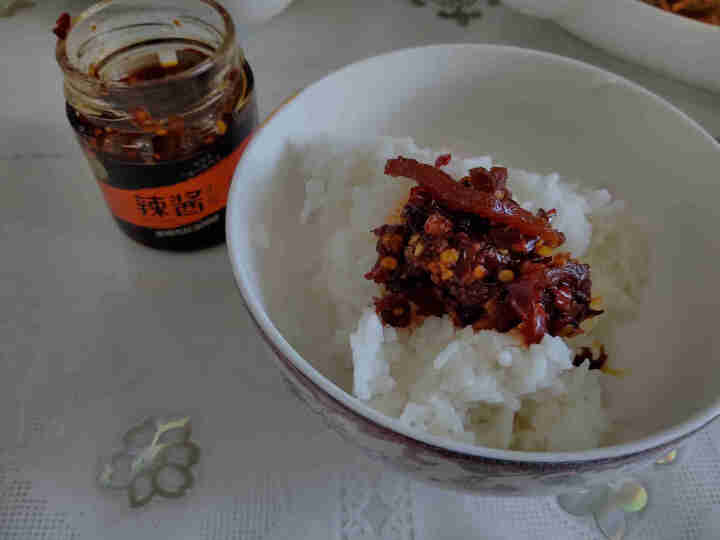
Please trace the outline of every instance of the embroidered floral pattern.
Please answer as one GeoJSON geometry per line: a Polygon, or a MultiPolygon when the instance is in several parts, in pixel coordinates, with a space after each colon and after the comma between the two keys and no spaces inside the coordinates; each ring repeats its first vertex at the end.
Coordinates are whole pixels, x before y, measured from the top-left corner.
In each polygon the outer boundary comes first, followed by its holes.
{"type": "Polygon", "coordinates": [[[146,505],[156,494],[165,498],[180,498],[194,485],[194,477],[191,468],[200,461],[200,447],[190,439],[191,433],[190,417],[165,420],[149,418],[134,426],[123,435],[121,449],[113,453],[109,460],[102,464],[98,477],[98,484],[103,488],[117,490],[126,490],[130,506],[134,508],[146,505]]]}

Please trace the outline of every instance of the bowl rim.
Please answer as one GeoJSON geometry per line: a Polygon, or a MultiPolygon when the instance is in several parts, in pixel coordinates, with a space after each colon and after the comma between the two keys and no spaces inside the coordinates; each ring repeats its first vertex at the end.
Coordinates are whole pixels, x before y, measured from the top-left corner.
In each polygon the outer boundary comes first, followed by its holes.
{"type": "MultiPolygon", "coordinates": [[[[620,459],[653,450],[689,436],[720,416],[720,395],[707,407],[694,413],[683,422],[633,441],[581,451],[549,452],[531,452],[493,448],[446,439],[415,430],[378,411],[351,394],[346,392],[322,374],[290,345],[261,306],[260,300],[248,285],[247,268],[237,255],[237,241],[233,232],[237,215],[234,202],[244,195],[240,187],[247,161],[241,159],[235,171],[228,198],[226,226],[227,250],[236,284],[240,290],[246,308],[268,345],[315,385],[343,407],[360,416],[379,430],[400,435],[441,452],[458,454],[466,458],[482,458],[522,464],[584,463],[620,459]]],[[[601,75],[658,104],[671,112],[719,151],[720,145],[707,131],[680,109],[643,87],[616,74],[581,61],[547,52],[507,45],[468,43],[448,43],[398,49],[354,62],[331,72],[303,89],[272,112],[253,134],[244,152],[251,153],[260,142],[265,126],[277,121],[283,112],[299,106],[302,95],[317,87],[342,76],[346,72],[374,62],[383,62],[386,58],[435,49],[464,49],[493,50],[505,53],[527,55],[571,66],[590,75],[601,75]]]]}

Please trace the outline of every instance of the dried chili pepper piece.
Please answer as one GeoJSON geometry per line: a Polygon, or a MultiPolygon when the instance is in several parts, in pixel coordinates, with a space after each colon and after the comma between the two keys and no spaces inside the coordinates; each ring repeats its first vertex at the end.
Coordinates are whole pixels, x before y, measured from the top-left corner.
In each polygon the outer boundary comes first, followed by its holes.
{"type": "Polygon", "coordinates": [[[511,227],[524,234],[541,237],[545,243],[551,247],[556,247],[564,243],[564,235],[550,227],[548,222],[522,208],[513,200],[509,198],[499,199],[486,192],[469,188],[455,181],[447,174],[435,167],[402,157],[387,160],[385,174],[395,177],[406,177],[414,180],[431,192],[433,197],[442,205],[450,210],[471,213],[511,227]]]}
{"type": "Polygon", "coordinates": [[[71,16],[66,11],[60,15],[56,21],[55,26],[52,31],[60,40],[64,40],[67,36],[70,29],[72,25],[71,16]]]}
{"type": "Polygon", "coordinates": [[[578,366],[582,365],[585,361],[589,361],[589,369],[602,369],[605,365],[608,359],[608,356],[605,350],[604,346],[600,345],[599,350],[596,355],[591,347],[582,347],[575,356],[573,360],[573,365],[578,366]]]}
{"type": "Polygon", "coordinates": [[[449,164],[451,160],[451,154],[447,153],[449,154],[443,154],[439,156],[438,157],[435,161],[435,167],[440,167],[445,166],[449,164]]]}
{"type": "Polygon", "coordinates": [[[395,327],[403,328],[410,325],[412,318],[411,307],[410,303],[404,295],[400,294],[389,294],[375,300],[376,309],[381,319],[386,324],[395,327]]]}

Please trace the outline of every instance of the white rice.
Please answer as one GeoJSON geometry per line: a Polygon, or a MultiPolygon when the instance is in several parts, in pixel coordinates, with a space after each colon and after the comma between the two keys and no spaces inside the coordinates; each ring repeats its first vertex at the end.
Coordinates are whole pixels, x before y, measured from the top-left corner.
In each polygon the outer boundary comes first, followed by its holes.
{"type": "MultiPolygon", "coordinates": [[[[409,139],[332,139],[316,140],[297,149],[306,186],[306,198],[300,219],[302,223],[318,222],[334,232],[321,255],[322,264],[312,285],[314,295],[328,297],[334,309],[335,339],[328,352],[340,361],[353,361],[353,394],[387,415],[399,418],[409,426],[442,437],[491,447],[546,451],[577,450],[601,446],[612,425],[602,399],[601,381],[609,376],[583,367],[572,368],[573,351],[563,338],[547,336],[539,344],[526,347],[509,335],[491,331],[456,330],[447,318],[429,317],[414,331],[384,327],[372,308],[372,298],[379,295],[377,285],[363,278],[376,259],[374,228],[386,222],[388,215],[400,205],[414,182],[389,178],[382,173],[386,159],[400,155],[431,163],[449,149],[432,150],[419,148],[409,139]]],[[[510,168],[508,185],[517,201],[530,210],[555,208],[558,213],[553,225],[568,237],[564,249],[592,264],[593,294],[602,296],[609,311],[592,334],[611,341],[613,324],[634,311],[646,274],[641,270],[645,257],[627,231],[622,202],[613,202],[607,190],[587,191],[562,181],[557,174],[544,176],[510,168]]],[[[453,177],[460,178],[473,166],[493,166],[490,156],[462,159],[454,155],[446,170],[453,177]]],[[[585,336],[574,341],[585,344],[593,340],[585,336]]]]}

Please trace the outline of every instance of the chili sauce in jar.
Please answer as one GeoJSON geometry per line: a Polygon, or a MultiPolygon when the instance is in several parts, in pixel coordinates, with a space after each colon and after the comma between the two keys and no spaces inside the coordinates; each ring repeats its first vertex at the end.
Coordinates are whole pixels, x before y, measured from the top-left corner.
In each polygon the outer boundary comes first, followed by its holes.
{"type": "Polygon", "coordinates": [[[234,169],[257,122],[253,72],[236,42],[235,26],[226,10],[213,0],[107,0],[94,5],[74,19],[63,13],[54,31],[59,37],[55,54],[63,72],[67,116],[100,187],[108,207],[120,228],[134,240],[151,247],[170,250],[193,250],[221,243],[225,238],[225,207],[234,169]]]}

